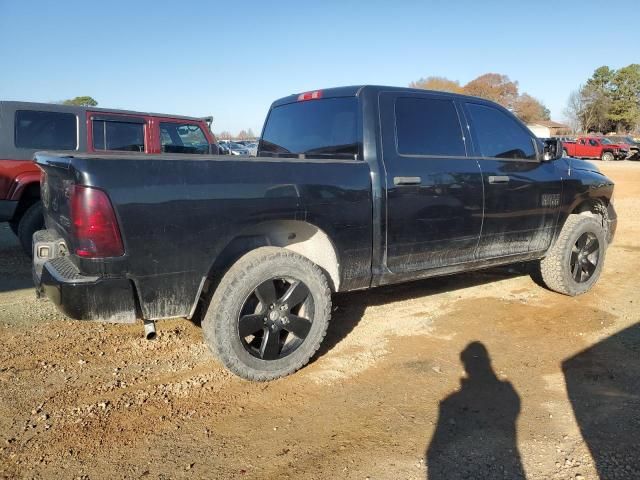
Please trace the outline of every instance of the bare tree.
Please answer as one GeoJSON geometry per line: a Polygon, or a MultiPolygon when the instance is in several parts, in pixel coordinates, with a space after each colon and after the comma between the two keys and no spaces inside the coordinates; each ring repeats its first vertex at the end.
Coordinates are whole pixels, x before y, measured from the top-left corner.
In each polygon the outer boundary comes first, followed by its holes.
{"type": "Polygon", "coordinates": [[[593,84],[589,83],[570,93],[564,113],[572,128],[583,133],[587,133],[590,131],[603,131],[607,130],[609,121],[607,117],[610,109],[610,100],[605,91],[593,84]]]}
{"type": "Polygon", "coordinates": [[[575,90],[571,92],[567,101],[567,105],[563,112],[567,121],[573,132],[580,133],[583,131],[582,126],[582,119],[581,114],[583,107],[582,97],[579,90],[575,90]]]}
{"type": "Polygon", "coordinates": [[[596,86],[588,84],[581,88],[580,93],[582,105],[582,109],[580,114],[582,126],[585,133],[591,131],[598,131],[602,132],[607,130],[609,121],[608,114],[611,104],[610,98],[606,92],[596,86]]]}

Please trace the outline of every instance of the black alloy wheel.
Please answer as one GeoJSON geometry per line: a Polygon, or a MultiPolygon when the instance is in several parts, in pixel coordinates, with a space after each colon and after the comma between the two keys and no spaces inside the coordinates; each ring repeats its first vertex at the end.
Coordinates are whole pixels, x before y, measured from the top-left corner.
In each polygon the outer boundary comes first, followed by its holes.
{"type": "Polygon", "coordinates": [[[265,281],[256,287],[246,299],[243,304],[238,318],[237,331],[243,346],[252,356],[264,360],[276,360],[288,356],[300,347],[308,335],[312,325],[314,308],[313,299],[309,289],[302,281],[291,278],[274,278],[265,281]]]}
{"type": "Polygon", "coordinates": [[[578,283],[583,283],[588,281],[592,276],[597,268],[600,257],[600,244],[596,236],[590,232],[584,232],[577,240],[572,248],[570,260],[571,276],[578,283]]]}

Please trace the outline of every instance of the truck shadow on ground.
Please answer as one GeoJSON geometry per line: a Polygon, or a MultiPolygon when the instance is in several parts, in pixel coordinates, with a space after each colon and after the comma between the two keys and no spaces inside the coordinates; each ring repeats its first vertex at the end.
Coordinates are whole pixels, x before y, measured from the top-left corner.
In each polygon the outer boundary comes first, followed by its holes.
{"type": "Polygon", "coordinates": [[[640,478],[640,322],[601,341],[564,361],[562,365],[570,401],[584,440],[590,451],[600,478],[640,478]]]}
{"type": "Polygon", "coordinates": [[[418,298],[458,290],[502,280],[528,275],[531,267],[527,264],[519,264],[506,267],[500,267],[484,270],[428,279],[395,285],[386,286],[362,291],[334,294],[333,299],[334,310],[327,334],[313,361],[321,357],[330,351],[354,330],[364,314],[367,307],[376,306],[418,298]]]}
{"type": "Polygon", "coordinates": [[[33,287],[33,282],[31,274],[31,260],[22,250],[17,241],[7,226],[0,224],[0,293],[29,288],[33,287]]]}
{"type": "Polygon", "coordinates": [[[461,388],[440,401],[437,426],[425,454],[428,480],[442,480],[475,479],[485,478],[490,479],[504,478],[513,479],[524,479],[525,475],[517,445],[516,422],[520,412],[521,404],[520,397],[510,382],[499,380],[492,368],[490,357],[485,345],[476,341],[469,344],[459,355],[467,376],[461,378],[461,388]]]}

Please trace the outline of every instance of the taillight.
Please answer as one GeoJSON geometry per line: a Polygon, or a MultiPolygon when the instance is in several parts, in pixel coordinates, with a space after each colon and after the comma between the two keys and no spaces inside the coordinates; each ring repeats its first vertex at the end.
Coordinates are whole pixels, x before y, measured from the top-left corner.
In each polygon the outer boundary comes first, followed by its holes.
{"type": "Polygon", "coordinates": [[[78,256],[86,258],[96,258],[122,256],[124,252],[123,244],[113,208],[106,193],[100,190],[90,187],[74,185],[72,189],[71,200],[71,216],[75,241],[75,252],[78,256]]]}
{"type": "Polygon", "coordinates": [[[322,98],[322,91],[320,90],[316,90],[318,91],[307,92],[299,94],[298,99],[298,101],[304,101],[318,99],[322,98]]]}

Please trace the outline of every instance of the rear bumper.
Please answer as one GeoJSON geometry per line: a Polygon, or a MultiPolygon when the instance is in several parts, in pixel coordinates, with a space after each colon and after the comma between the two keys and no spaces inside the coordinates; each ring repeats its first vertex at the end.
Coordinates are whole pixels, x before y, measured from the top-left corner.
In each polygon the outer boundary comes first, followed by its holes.
{"type": "Polygon", "coordinates": [[[44,295],[52,301],[64,314],[73,319],[121,323],[132,323],[136,321],[136,311],[133,288],[131,282],[125,278],[117,278],[94,276],[86,276],[81,274],[68,256],[56,256],[58,249],[48,249],[47,254],[53,255],[53,258],[42,257],[45,253],[43,248],[51,243],[50,231],[38,231],[34,236],[34,252],[33,275],[38,295],[44,295]]]}
{"type": "Polygon", "coordinates": [[[18,201],[10,200],[0,200],[0,222],[4,222],[9,221],[13,218],[18,205],[18,201]]]}

